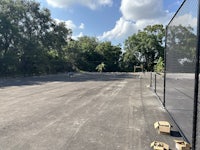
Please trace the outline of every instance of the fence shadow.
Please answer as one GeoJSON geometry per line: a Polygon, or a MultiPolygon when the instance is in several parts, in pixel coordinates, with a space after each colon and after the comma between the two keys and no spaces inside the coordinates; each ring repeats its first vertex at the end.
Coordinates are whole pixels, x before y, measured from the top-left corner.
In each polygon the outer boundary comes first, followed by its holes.
{"type": "Polygon", "coordinates": [[[182,137],[179,131],[171,131],[170,134],[172,137],[178,137],[176,138],[181,137],[182,137]]]}
{"type": "Polygon", "coordinates": [[[98,82],[105,81],[112,81],[121,80],[129,78],[139,78],[139,75],[138,75],[131,73],[99,73],[93,72],[95,73],[90,72],[86,72],[84,73],[65,73],[53,75],[35,76],[29,77],[25,77],[7,78],[0,78],[0,88],[2,88],[10,86],[14,86],[33,85],[38,85],[42,84],[46,82],[81,82],[94,81],[98,82]]]}

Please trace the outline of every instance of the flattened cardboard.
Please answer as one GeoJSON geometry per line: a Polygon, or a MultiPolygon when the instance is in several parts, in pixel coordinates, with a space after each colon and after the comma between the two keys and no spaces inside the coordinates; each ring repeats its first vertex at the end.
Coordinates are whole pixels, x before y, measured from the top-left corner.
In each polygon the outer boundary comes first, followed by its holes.
{"type": "Polygon", "coordinates": [[[154,128],[158,130],[158,133],[169,133],[170,135],[171,127],[171,126],[169,122],[165,121],[159,121],[154,123],[154,128]]]}
{"type": "Polygon", "coordinates": [[[150,146],[152,148],[155,150],[169,150],[169,145],[163,142],[155,141],[153,141],[150,146]]]}
{"type": "Polygon", "coordinates": [[[190,150],[191,147],[190,144],[182,140],[174,140],[175,142],[175,146],[177,150],[190,150]]]}

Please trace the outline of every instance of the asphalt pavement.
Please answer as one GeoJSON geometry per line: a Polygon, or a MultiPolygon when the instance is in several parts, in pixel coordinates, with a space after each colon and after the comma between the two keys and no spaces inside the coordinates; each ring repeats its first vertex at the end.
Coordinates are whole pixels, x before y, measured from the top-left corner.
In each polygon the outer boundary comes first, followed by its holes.
{"type": "Polygon", "coordinates": [[[148,74],[138,73],[140,74],[122,73],[72,73],[70,74],[48,75],[48,76],[17,78],[8,78],[0,79],[0,150],[149,150],[151,141],[158,140],[169,144],[171,149],[175,149],[174,139],[182,139],[176,127],[154,93],[149,87],[150,80],[148,74]],[[158,134],[153,127],[153,123],[160,120],[169,121],[173,126],[171,135],[164,134],[158,134]]]}

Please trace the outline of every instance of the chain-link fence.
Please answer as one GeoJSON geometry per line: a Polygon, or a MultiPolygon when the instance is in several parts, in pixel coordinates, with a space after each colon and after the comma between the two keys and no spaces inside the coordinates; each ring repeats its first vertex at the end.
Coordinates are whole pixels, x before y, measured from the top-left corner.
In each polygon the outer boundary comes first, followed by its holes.
{"type": "Polygon", "coordinates": [[[165,64],[165,95],[164,104],[166,108],[182,132],[183,135],[188,142],[193,143],[193,149],[200,150],[200,140],[199,136],[200,130],[200,123],[199,125],[200,117],[200,112],[197,116],[198,120],[193,119],[195,115],[195,99],[198,92],[194,92],[198,88],[198,84],[194,84],[198,81],[198,78],[195,78],[195,72],[197,75],[197,62],[196,58],[200,58],[197,54],[197,50],[199,49],[197,45],[198,37],[198,22],[199,0],[185,0],[180,8],[170,22],[167,27],[166,32],[166,41],[165,64]],[[195,125],[197,125],[197,131],[195,131],[195,125]],[[196,140],[196,144],[194,144],[194,140],[196,140]],[[196,136],[194,132],[198,134],[196,136]]]}

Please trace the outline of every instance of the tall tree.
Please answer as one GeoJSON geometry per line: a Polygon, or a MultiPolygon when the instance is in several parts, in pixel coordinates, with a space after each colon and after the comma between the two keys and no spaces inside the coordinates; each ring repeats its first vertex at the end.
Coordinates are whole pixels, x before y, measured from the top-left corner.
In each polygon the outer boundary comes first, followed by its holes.
{"type": "Polygon", "coordinates": [[[18,9],[12,5],[12,0],[3,0],[1,1],[0,2],[0,73],[4,72],[4,74],[16,73],[18,69],[19,59],[18,57],[19,51],[16,47],[18,46],[20,42],[20,38],[17,21],[18,21],[18,18],[16,17],[18,9]]]}
{"type": "Polygon", "coordinates": [[[94,37],[84,36],[79,38],[78,39],[78,45],[79,53],[80,51],[79,57],[77,61],[78,67],[80,70],[89,71],[95,71],[95,69],[98,64],[98,58],[99,56],[97,52],[95,51],[96,47],[99,43],[99,41],[94,37]]]}
{"type": "Polygon", "coordinates": [[[128,58],[132,59],[132,62],[136,57],[138,61],[138,62],[143,63],[145,68],[147,71],[151,71],[153,70],[155,61],[158,60],[159,57],[163,57],[164,53],[163,41],[164,35],[164,30],[163,25],[155,25],[151,26],[147,26],[143,31],[139,31],[138,33],[133,35],[129,37],[125,41],[125,52],[124,57],[125,55],[127,59],[128,58]],[[129,55],[133,55],[134,56],[129,56],[129,55]]]}
{"type": "Polygon", "coordinates": [[[50,11],[47,9],[41,9],[40,4],[34,1],[30,0],[1,0],[0,3],[0,69],[0,74],[12,74],[22,72],[25,74],[32,74],[45,73],[50,70],[48,52],[54,50],[59,54],[59,60],[62,60],[63,63],[66,63],[63,59],[63,53],[62,48],[67,42],[68,37],[71,36],[71,30],[67,29],[64,25],[64,23],[56,24],[54,20],[51,17],[50,11]]]}
{"type": "Polygon", "coordinates": [[[69,42],[65,49],[67,60],[72,63],[73,68],[75,68],[75,70],[94,71],[119,71],[119,62],[121,55],[121,47],[119,46],[115,46],[110,42],[101,42],[96,39],[97,38],[85,36],[83,37],[78,38],[78,40],[73,40],[69,42]]]}
{"type": "Polygon", "coordinates": [[[96,48],[96,53],[97,51],[99,55],[100,54],[101,57],[98,58],[100,58],[99,60],[99,64],[100,64],[104,63],[105,67],[104,71],[108,71],[110,72],[115,71],[119,71],[119,62],[121,55],[122,51],[121,53],[121,47],[119,46],[113,46],[111,42],[103,42],[99,44],[96,48]]]}

